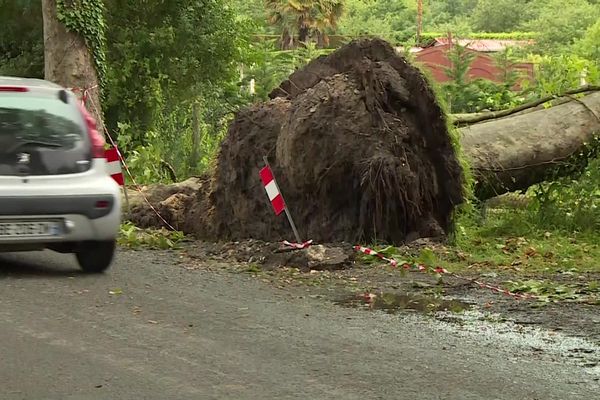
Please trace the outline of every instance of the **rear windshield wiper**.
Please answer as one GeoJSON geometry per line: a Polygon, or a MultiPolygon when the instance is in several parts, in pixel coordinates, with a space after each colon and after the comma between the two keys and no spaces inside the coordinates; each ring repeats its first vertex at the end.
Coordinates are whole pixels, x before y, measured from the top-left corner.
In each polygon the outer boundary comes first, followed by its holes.
{"type": "Polygon", "coordinates": [[[63,145],[59,143],[50,142],[34,140],[24,140],[26,141],[21,141],[17,143],[8,150],[7,149],[6,153],[11,153],[19,149],[24,146],[29,145],[34,145],[42,147],[53,148],[58,148],[63,147],[63,145]]]}

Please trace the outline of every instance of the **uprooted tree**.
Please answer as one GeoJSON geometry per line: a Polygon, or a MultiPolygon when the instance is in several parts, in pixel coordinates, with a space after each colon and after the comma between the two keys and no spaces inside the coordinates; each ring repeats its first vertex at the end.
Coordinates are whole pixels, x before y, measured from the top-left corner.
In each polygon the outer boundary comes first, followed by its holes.
{"type": "MultiPolygon", "coordinates": [[[[397,243],[417,238],[441,235],[450,230],[453,210],[463,200],[465,183],[445,117],[425,79],[386,43],[379,40],[360,40],[343,47],[329,56],[319,58],[293,74],[274,91],[269,102],[253,105],[237,114],[221,147],[215,169],[210,176],[188,184],[158,188],[151,193],[151,200],[175,227],[208,239],[251,239],[277,240],[291,236],[287,220],[273,216],[258,175],[263,156],[268,156],[302,234],[318,241],[383,241],[397,243]]],[[[600,131],[600,92],[590,92],[581,97],[559,99],[559,104],[547,109],[542,106],[518,110],[503,118],[478,117],[482,122],[462,127],[468,119],[453,121],[459,126],[463,153],[470,163],[476,179],[476,194],[483,199],[512,190],[525,188],[557,174],[573,173],[574,161],[586,161],[581,153],[593,154],[597,146],[594,138],[600,131]]],[[[144,206],[135,206],[131,218],[141,226],[160,226],[158,218],[144,206]]]]}
{"type": "Polygon", "coordinates": [[[401,242],[411,238],[441,235],[450,228],[452,212],[463,199],[463,177],[447,127],[445,115],[437,103],[433,92],[419,71],[396,53],[391,46],[381,40],[359,40],[344,47],[327,57],[319,58],[295,73],[271,94],[272,100],[247,108],[236,116],[222,145],[207,196],[197,195],[190,199],[180,228],[203,237],[226,239],[250,237],[269,240],[288,236],[287,221],[273,217],[258,177],[264,155],[269,158],[302,234],[318,241],[384,240],[390,242],[401,242]]]}

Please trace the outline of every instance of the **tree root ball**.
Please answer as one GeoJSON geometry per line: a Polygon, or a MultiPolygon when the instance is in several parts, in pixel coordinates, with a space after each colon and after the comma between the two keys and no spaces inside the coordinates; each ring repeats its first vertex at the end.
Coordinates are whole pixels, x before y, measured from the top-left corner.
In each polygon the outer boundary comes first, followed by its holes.
{"type": "Polygon", "coordinates": [[[276,217],[273,213],[258,174],[263,165],[262,156],[268,157],[278,183],[303,238],[324,242],[348,241],[401,243],[412,239],[442,235],[450,230],[453,211],[463,200],[463,176],[447,127],[446,118],[425,78],[387,43],[381,40],[357,40],[325,57],[318,58],[293,74],[272,93],[268,102],[251,106],[237,114],[220,149],[208,196],[195,202],[186,221],[186,229],[202,237],[232,240],[251,238],[269,241],[294,238],[285,216],[276,217]]]}

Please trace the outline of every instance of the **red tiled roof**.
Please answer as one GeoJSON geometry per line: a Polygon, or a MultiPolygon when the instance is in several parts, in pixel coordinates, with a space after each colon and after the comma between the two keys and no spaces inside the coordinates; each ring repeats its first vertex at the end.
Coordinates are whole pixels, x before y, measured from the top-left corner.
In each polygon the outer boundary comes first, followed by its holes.
{"type": "MultiPolygon", "coordinates": [[[[453,43],[480,52],[498,52],[510,47],[522,47],[533,43],[533,40],[506,40],[484,39],[452,39],[453,43]]],[[[445,37],[440,37],[435,39],[436,43],[433,46],[441,46],[449,44],[449,38],[445,37]]]]}

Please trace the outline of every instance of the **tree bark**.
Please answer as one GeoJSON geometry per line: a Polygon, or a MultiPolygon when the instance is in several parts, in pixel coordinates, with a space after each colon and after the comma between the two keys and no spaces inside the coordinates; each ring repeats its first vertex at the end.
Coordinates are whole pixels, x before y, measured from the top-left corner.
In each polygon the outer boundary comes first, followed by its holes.
{"type": "Polygon", "coordinates": [[[299,43],[303,46],[305,46],[309,39],[310,34],[310,30],[307,26],[302,23],[299,27],[298,40],[299,43]]]}
{"type": "Polygon", "coordinates": [[[566,169],[594,140],[600,133],[600,92],[594,92],[581,98],[566,97],[558,100],[566,102],[547,109],[541,108],[497,119],[493,119],[461,128],[462,137],[461,142],[464,153],[470,162],[476,180],[475,195],[482,200],[511,191],[526,189],[532,185],[565,173],[572,173],[573,169],[566,169]]]}
{"type": "Polygon", "coordinates": [[[83,97],[85,92],[87,99],[86,106],[96,120],[99,132],[104,132],[104,126],[100,98],[100,89],[98,85],[98,78],[92,54],[86,44],[84,37],[79,34],[68,31],[62,23],[58,20],[56,0],[42,0],[42,6],[44,26],[44,45],[45,79],[56,83],[64,87],[71,88],[79,95],[83,97]]]}
{"type": "Polygon", "coordinates": [[[280,49],[283,50],[290,50],[294,48],[295,47],[294,43],[294,39],[293,35],[291,35],[289,30],[286,28],[284,28],[280,40],[280,49]]]}
{"type": "Polygon", "coordinates": [[[190,166],[193,172],[195,172],[201,157],[200,150],[202,140],[202,136],[200,122],[200,111],[201,113],[200,106],[199,102],[194,102],[192,109],[192,151],[190,157],[190,166]]]}

